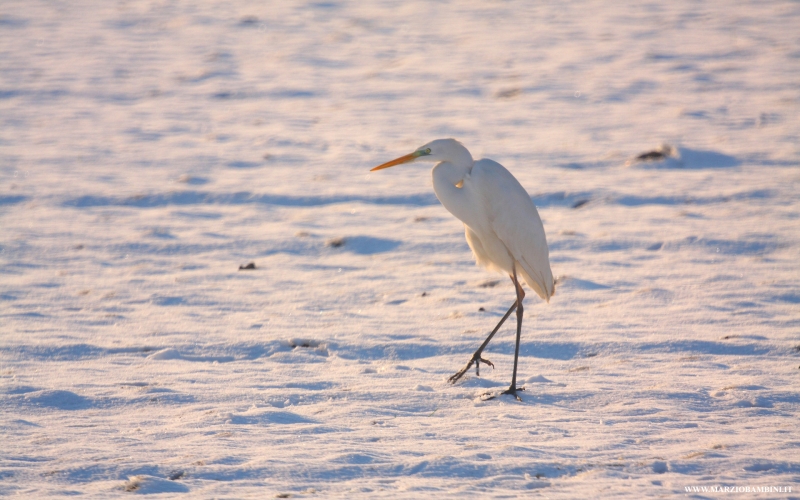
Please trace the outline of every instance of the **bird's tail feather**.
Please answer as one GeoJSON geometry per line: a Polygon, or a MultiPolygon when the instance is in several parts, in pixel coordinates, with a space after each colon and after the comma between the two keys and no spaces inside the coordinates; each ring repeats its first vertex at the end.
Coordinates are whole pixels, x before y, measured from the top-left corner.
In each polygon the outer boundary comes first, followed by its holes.
{"type": "Polygon", "coordinates": [[[528,273],[525,265],[518,265],[517,267],[524,280],[537,295],[544,300],[549,303],[549,299],[555,294],[555,283],[553,279],[552,274],[549,268],[545,271],[546,276],[540,276],[537,274],[528,273]]]}

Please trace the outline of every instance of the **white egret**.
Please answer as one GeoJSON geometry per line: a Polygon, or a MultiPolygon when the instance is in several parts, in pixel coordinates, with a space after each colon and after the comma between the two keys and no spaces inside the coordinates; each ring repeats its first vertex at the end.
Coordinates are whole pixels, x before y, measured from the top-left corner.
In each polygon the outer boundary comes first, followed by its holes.
{"type": "Polygon", "coordinates": [[[516,391],[525,390],[516,386],[516,377],[522,325],[524,292],[517,277],[518,272],[534,292],[547,302],[555,294],[554,282],[549,261],[549,252],[542,221],[529,195],[513,175],[500,164],[488,159],[474,161],[468,150],[459,142],[453,139],[437,139],[409,154],[375,167],[373,171],[416,161],[437,162],[432,170],[433,186],[436,196],[447,210],[464,223],[466,238],[478,264],[490,270],[507,273],[516,287],[516,300],[466,365],[449,379],[452,384],[458,381],[474,363],[478,376],[480,363],[495,366],[482,357],[482,352],[510,314],[517,309],[516,344],[512,379],[509,389],[503,392],[519,398],[516,391]]]}

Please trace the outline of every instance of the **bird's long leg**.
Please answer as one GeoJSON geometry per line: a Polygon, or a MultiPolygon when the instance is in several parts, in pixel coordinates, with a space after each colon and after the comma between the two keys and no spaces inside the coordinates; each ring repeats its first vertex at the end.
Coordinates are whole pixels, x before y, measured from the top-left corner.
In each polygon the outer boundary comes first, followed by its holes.
{"type": "Polygon", "coordinates": [[[515,270],[511,277],[514,283],[517,294],[517,323],[516,342],[514,364],[511,384],[508,390],[504,391],[503,394],[511,394],[518,400],[522,400],[517,393],[518,390],[524,390],[524,388],[517,388],[516,383],[517,367],[521,336],[521,328],[523,316],[523,304],[524,292],[519,284],[515,270]]]}
{"type": "Polygon", "coordinates": [[[449,383],[456,383],[470,368],[474,363],[476,367],[476,374],[479,375],[479,367],[481,362],[493,367],[494,365],[489,361],[481,357],[482,352],[509,316],[517,308],[517,301],[507,311],[490,334],[472,356],[467,365],[458,372],[449,378],[449,383]]]}

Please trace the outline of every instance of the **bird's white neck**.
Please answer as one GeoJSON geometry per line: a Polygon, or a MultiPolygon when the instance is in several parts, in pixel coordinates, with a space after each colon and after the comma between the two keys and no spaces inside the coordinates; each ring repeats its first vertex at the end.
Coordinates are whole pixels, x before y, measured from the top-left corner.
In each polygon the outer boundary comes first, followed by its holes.
{"type": "Polygon", "coordinates": [[[470,214],[468,208],[464,203],[459,201],[464,199],[466,192],[471,189],[470,179],[469,178],[473,163],[470,157],[469,163],[455,164],[446,160],[437,164],[432,171],[433,188],[437,197],[447,210],[463,222],[469,225],[471,221],[470,214]]]}
{"type": "Polygon", "coordinates": [[[458,164],[448,161],[443,161],[435,165],[432,171],[434,186],[438,183],[445,182],[449,184],[455,185],[457,184],[470,174],[473,163],[470,158],[469,163],[464,163],[458,164]]]}

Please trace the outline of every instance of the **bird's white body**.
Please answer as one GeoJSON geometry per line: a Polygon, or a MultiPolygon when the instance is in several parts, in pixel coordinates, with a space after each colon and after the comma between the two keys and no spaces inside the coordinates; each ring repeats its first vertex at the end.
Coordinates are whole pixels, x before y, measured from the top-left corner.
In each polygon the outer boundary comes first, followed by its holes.
{"type": "Polygon", "coordinates": [[[499,271],[511,275],[516,270],[534,292],[547,302],[554,293],[554,285],[545,233],[541,219],[529,195],[513,175],[500,164],[488,159],[473,161],[470,156],[469,161],[458,164],[447,161],[437,164],[432,171],[433,185],[436,196],[447,210],[464,223],[466,238],[478,264],[490,270],[499,271]]]}
{"type": "Polygon", "coordinates": [[[373,171],[415,161],[431,161],[437,163],[432,170],[433,186],[437,197],[446,209],[464,223],[467,242],[471,248],[478,264],[489,269],[507,273],[515,286],[516,300],[465,367],[449,379],[453,384],[460,379],[473,364],[478,372],[481,363],[494,365],[482,357],[482,352],[509,315],[516,309],[517,315],[517,331],[513,373],[510,388],[503,394],[511,394],[518,398],[516,380],[525,295],[517,277],[519,273],[534,292],[547,302],[555,292],[544,227],[531,198],[514,176],[500,164],[488,159],[474,161],[468,150],[455,139],[438,139],[419,148],[414,152],[373,168],[373,171]]]}

